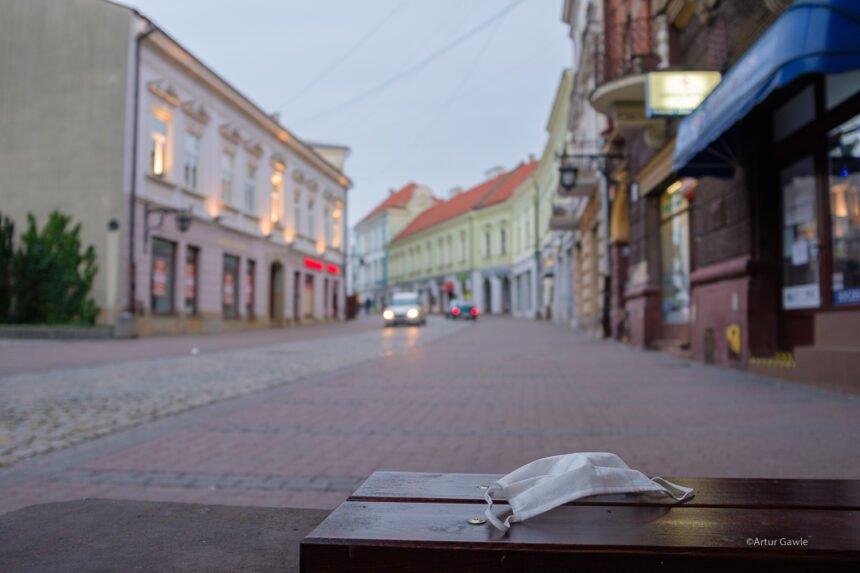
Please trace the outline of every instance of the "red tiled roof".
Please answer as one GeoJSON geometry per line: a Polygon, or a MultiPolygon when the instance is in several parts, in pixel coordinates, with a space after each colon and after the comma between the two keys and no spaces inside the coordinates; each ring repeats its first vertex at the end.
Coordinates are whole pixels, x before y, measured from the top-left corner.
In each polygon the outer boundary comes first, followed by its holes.
{"type": "Polygon", "coordinates": [[[468,190],[461,192],[449,200],[440,201],[434,206],[426,210],[419,215],[396,236],[393,241],[399,240],[467,212],[473,209],[505,201],[511,196],[513,192],[534,170],[537,164],[533,161],[526,164],[522,164],[512,171],[503,173],[468,190]]]}
{"type": "Polygon", "coordinates": [[[413,191],[417,188],[417,183],[411,182],[401,189],[389,195],[384,201],[379,204],[364,217],[358,224],[362,223],[376,215],[390,208],[394,208],[405,207],[411,199],[413,191]]]}
{"type": "Polygon", "coordinates": [[[537,160],[533,160],[518,165],[513,171],[509,172],[509,177],[502,182],[492,193],[480,201],[479,208],[501,203],[510,199],[514,192],[534,171],[538,164],[537,160]]]}

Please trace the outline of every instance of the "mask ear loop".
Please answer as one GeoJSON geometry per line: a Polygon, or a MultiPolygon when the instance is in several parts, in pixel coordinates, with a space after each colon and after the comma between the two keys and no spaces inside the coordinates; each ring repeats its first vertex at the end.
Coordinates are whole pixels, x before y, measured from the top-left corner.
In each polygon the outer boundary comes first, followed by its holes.
{"type": "Polygon", "coordinates": [[[674,499],[679,502],[692,498],[695,494],[695,489],[681,486],[659,476],[655,476],[651,478],[651,480],[664,488],[665,493],[674,499]],[[681,492],[681,495],[677,495],[670,490],[670,488],[675,490],[681,492]]]}
{"type": "Polygon", "coordinates": [[[494,490],[499,489],[497,485],[493,484],[485,491],[484,496],[486,503],[487,501],[488,506],[485,511],[485,516],[490,523],[504,534],[508,531],[510,526],[508,522],[510,518],[509,518],[503,522],[492,512],[493,503],[492,494],[494,490]]]}

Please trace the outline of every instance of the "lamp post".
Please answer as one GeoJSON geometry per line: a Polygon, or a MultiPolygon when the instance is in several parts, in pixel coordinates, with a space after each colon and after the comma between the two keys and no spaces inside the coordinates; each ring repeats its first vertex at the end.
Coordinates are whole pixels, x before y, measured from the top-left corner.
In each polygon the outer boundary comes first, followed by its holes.
{"type": "Polygon", "coordinates": [[[176,214],[175,218],[178,230],[183,233],[188,231],[192,222],[192,206],[182,209],[166,207],[155,207],[148,204],[145,205],[144,228],[144,253],[148,252],[149,245],[150,231],[160,229],[167,214],[176,214]],[[151,214],[157,216],[155,223],[151,224],[150,218],[151,214]]]}
{"type": "Polygon", "coordinates": [[[574,162],[576,160],[585,160],[590,163],[596,161],[600,175],[600,189],[601,215],[604,223],[603,244],[604,279],[603,308],[601,320],[604,337],[611,336],[610,312],[611,296],[611,263],[610,226],[610,215],[608,191],[610,178],[608,164],[609,160],[623,159],[623,154],[617,153],[567,153],[567,147],[565,144],[561,154],[555,153],[560,162],[559,171],[560,185],[568,194],[576,187],[578,176],[578,169],[574,162]]]}

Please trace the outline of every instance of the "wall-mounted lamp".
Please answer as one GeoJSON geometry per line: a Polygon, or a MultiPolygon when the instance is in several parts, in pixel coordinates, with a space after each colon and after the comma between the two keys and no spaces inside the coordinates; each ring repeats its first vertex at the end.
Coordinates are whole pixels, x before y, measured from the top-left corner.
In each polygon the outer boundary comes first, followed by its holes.
{"type": "Polygon", "coordinates": [[[145,206],[144,229],[144,252],[148,252],[148,248],[150,232],[161,228],[166,214],[175,214],[175,218],[178,230],[183,233],[188,231],[192,223],[192,206],[182,209],[166,207],[156,207],[146,204],[145,206]],[[156,215],[157,219],[154,224],[150,223],[150,215],[156,215]]]}

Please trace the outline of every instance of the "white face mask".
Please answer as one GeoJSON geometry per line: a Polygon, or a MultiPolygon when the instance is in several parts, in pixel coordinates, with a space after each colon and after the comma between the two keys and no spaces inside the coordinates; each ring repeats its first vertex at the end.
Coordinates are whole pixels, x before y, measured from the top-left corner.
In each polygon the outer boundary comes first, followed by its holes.
{"type": "Polygon", "coordinates": [[[659,477],[651,479],[639,471],[631,469],[616,454],[600,452],[596,453],[576,453],[554,456],[536,460],[517,469],[492,484],[485,493],[485,499],[489,505],[485,512],[487,518],[499,531],[507,532],[511,523],[520,522],[577,499],[593,495],[627,493],[654,492],[663,493],[681,502],[694,496],[694,490],[674,484],[659,477]],[[512,511],[504,522],[492,513],[493,497],[507,499],[512,511]],[[660,483],[670,486],[679,493],[672,492],[660,483]]]}

